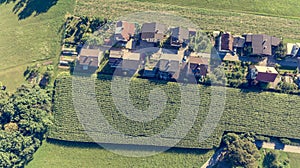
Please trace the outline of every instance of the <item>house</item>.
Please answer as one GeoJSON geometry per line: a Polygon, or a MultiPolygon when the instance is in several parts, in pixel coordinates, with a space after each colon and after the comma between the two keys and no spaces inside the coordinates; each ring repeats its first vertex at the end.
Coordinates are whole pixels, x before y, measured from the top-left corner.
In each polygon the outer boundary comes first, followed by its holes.
{"type": "Polygon", "coordinates": [[[182,60],[182,59],[179,55],[175,54],[162,54],[158,63],[158,74],[160,79],[168,80],[173,79],[177,79],[179,76],[180,68],[182,60]]]}
{"type": "Polygon", "coordinates": [[[250,56],[251,55],[270,56],[272,56],[274,53],[274,49],[280,45],[281,40],[277,38],[262,34],[244,34],[243,36],[245,39],[245,47],[248,48],[250,56]]]}
{"type": "Polygon", "coordinates": [[[300,43],[288,43],[287,46],[287,55],[295,57],[300,57],[300,43]]]}
{"type": "Polygon", "coordinates": [[[201,57],[197,57],[191,56],[188,61],[188,65],[189,71],[188,69],[189,74],[193,74],[196,77],[203,77],[207,75],[208,71],[208,59],[206,58],[201,57]]]}
{"type": "Polygon", "coordinates": [[[179,47],[186,46],[188,44],[189,38],[189,33],[190,33],[188,29],[181,27],[175,27],[177,28],[172,28],[171,30],[170,45],[174,47],[179,47]]]}
{"type": "Polygon", "coordinates": [[[141,32],[141,39],[146,41],[149,42],[155,43],[159,42],[164,39],[165,36],[167,31],[167,27],[166,25],[154,22],[150,23],[145,23],[142,25],[141,32]]]}
{"type": "Polygon", "coordinates": [[[233,48],[234,52],[241,53],[242,53],[245,43],[245,38],[241,36],[233,36],[233,48]]]}
{"type": "Polygon", "coordinates": [[[103,57],[100,51],[101,50],[96,49],[92,49],[84,48],[80,50],[79,59],[78,63],[80,67],[82,67],[83,70],[93,69],[97,69],[98,68],[101,61],[103,57]]]}
{"type": "Polygon", "coordinates": [[[236,48],[243,48],[245,43],[245,38],[241,36],[233,36],[233,47],[236,48]]]}
{"type": "Polygon", "coordinates": [[[260,82],[267,82],[265,83],[275,82],[276,79],[278,75],[278,73],[274,67],[260,66],[251,66],[250,69],[250,75],[251,79],[260,82]]]}
{"type": "Polygon", "coordinates": [[[117,67],[117,69],[124,71],[131,72],[129,73],[134,73],[141,68],[141,65],[143,61],[141,55],[141,53],[129,52],[127,53],[125,53],[121,62],[117,67]]]}
{"type": "Polygon", "coordinates": [[[124,51],[122,49],[116,48],[112,48],[110,49],[109,60],[109,65],[114,68],[118,66],[121,62],[123,58],[124,51]]]}
{"type": "Polygon", "coordinates": [[[116,23],[115,38],[116,41],[126,42],[129,41],[132,36],[134,36],[135,32],[135,24],[124,21],[120,21],[116,23]]]}
{"type": "Polygon", "coordinates": [[[152,78],[156,77],[156,76],[158,69],[158,65],[160,58],[162,54],[162,49],[161,49],[157,52],[152,54],[145,57],[145,61],[143,69],[143,77],[152,78]]]}
{"type": "Polygon", "coordinates": [[[219,43],[220,41],[219,50],[221,52],[232,52],[233,50],[233,44],[234,40],[233,36],[229,33],[225,33],[221,35],[220,38],[219,43]]]}

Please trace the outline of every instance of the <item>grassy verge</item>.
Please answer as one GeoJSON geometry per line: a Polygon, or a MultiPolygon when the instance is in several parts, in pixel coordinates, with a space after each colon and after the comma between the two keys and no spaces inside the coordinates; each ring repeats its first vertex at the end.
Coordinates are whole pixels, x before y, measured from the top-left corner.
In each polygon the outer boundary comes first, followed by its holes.
{"type": "Polygon", "coordinates": [[[81,144],[69,142],[65,142],[53,143],[44,142],[42,146],[36,153],[34,156],[34,160],[26,167],[33,168],[43,168],[60,167],[71,168],[88,167],[92,168],[105,167],[118,167],[122,168],[143,167],[168,167],[172,168],[181,167],[184,165],[188,167],[199,167],[205,163],[212,155],[214,151],[198,151],[194,152],[190,150],[189,151],[176,149],[172,149],[166,152],[156,155],[148,157],[132,158],[118,155],[112,152],[106,150],[96,145],[90,144],[81,144]]]}

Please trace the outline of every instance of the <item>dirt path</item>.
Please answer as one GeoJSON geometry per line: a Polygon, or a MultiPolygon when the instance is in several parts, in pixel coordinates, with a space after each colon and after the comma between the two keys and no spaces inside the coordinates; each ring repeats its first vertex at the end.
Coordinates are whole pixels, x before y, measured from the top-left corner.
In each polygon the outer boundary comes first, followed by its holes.
{"type": "Polygon", "coordinates": [[[214,153],[214,155],[209,159],[208,160],[205,164],[203,164],[201,168],[210,168],[214,166],[214,165],[220,161],[222,154],[223,156],[224,151],[222,149],[222,148],[220,149],[214,153]]]}
{"type": "Polygon", "coordinates": [[[285,145],[280,143],[275,143],[263,142],[262,147],[263,148],[269,149],[280,150],[285,152],[296,153],[300,153],[300,147],[298,146],[285,145]]]}

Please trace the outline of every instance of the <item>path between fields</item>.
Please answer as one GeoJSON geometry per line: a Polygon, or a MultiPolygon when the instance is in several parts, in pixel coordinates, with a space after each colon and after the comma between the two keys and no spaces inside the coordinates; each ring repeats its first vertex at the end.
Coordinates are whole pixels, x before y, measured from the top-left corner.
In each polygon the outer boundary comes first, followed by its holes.
{"type": "Polygon", "coordinates": [[[222,155],[224,155],[224,152],[222,147],[221,149],[217,150],[211,158],[207,160],[208,161],[204,163],[201,168],[210,168],[217,164],[220,160],[222,155]]]}
{"type": "Polygon", "coordinates": [[[278,150],[286,152],[295,153],[300,153],[300,146],[297,146],[285,145],[281,143],[277,143],[263,142],[261,146],[262,148],[269,149],[278,150]]]}

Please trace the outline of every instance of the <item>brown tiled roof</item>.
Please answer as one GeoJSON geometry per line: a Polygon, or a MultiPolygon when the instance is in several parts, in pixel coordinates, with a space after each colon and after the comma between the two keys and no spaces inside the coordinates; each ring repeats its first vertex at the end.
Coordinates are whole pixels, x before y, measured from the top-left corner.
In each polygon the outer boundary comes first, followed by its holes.
{"type": "Polygon", "coordinates": [[[272,41],[271,45],[274,46],[278,46],[280,44],[281,40],[280,39],[275,37],[271,37],[271,41],[272,41]]]}
{"type": "Polygon", "coordinates": [[[109,58],[122,58],[123,56],[123,51],[120,49],[111,49],[110,52],[109,58]]]}
{"type": "Polygon", "coordinates": [[[135,24],[124,21],[119,21],[118,23],[117,21],[116,27],[116,31],[115,36],[116,40],[127,41],[129,40],[132,35],[134,35],[135,31],[135,24]]]}
{"type": "Polygon", "coordinates": [[[190,57],[188,62],[192,64],[196,64],[201,65],[201,64],[204,65],[208,65],[208,59],[206,58],[198,57],[190,56],[190,57]]]}
{"type": "Polygon", "coordinates": [[[234,40],[232,35],[228,33],[226,33],[222,35],[221,38],[221,50],[227,50],[232,51],[233,49],[233,40],[234,40]]]}
{"type": "Polygon", "coordinates": [[[159,67],[158,67],[160,71],[167,72],[175,72],[179,71],[180,65],[179,61],[175,60],[170,60],[163,59],[159,60],[159,67]]]}
{"type": "Polygon", "coordinates": [[[126,53],[128,54],[124,55],[123,60],[122,60],[120,68],[128,70],[137,70],[140,65],[141,61],[141,54],[139,53],[126,53]]]}
{"type": "Polygon", "coordinates": [[[81,48],[80,55],[81,56],[97,56],[98,57],[100,53],[101,52],[97,49],[87,49],[83,48],[82,50],[81,48]]]}
{"type": "Polygon", "coordinates": [[[141,37],[142,39],[146,39],[153,38],[157,40],[161,40],[164,36],[165,32],[167,31],[167,27],[166,25],[154,22],[150,23],[144,23],[142,26],[141,33],[141,37]]]}
{"type": "Polygon", "coordinates": [[[185,28],[181,27],[178,27],[171,29],[171,33],[172,43],[173,41],[176,42],[178,40],[179,43],[183,43],[184,41],[189,39],[189,30],[185,28]]]}
{"type": "Polygon", "coordinates": [[[257,55],[264,55],[271,56],[272,54],[272,46],[278,46],[281,40],[275,37],[268,36],[268,35],[261,34],[257,34],[251,35],[253,34],[248,34],[243,36],[246,37],[246,41],[247,43],[251,43],[252,47],[252,54],[257,55]]]}

